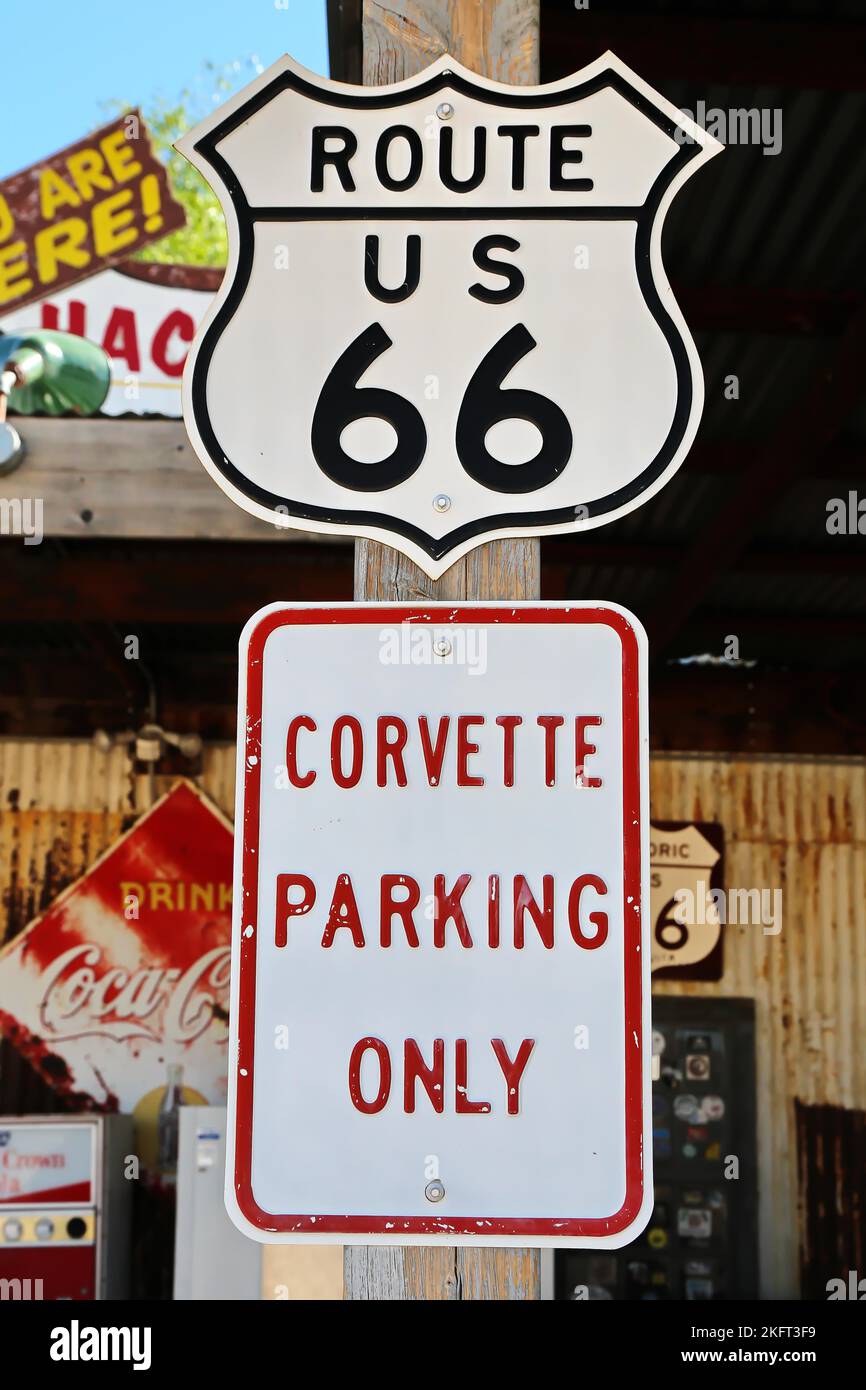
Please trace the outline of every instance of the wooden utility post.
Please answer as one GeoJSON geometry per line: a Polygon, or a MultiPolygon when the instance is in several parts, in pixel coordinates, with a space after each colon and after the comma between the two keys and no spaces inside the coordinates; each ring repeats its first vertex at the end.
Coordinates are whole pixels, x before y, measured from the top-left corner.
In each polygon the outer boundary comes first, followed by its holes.
{"type": "MultiPolygon", "coordinates": [[[[538,0],[364,0],[363,37],[363,76],[365,85],[380,85],[410,78],[446,52],[477,73],[510,84],[538,83],[538,0]]],[[[540,1252],[526,1249],[479,1249],[467,1247],[357,1247],[345,1248],[345,1298],[399,1300],[538,1299],[540,1287],[540,1252]]],[[[540,596],[540,557],[538,540],[519,539],[498,541],[474,549],[435,582],[400,553],[385,545],[365,540],[355,542],[355,600],[411,601],[426,598],[447,600],[532,599],[540,596]]]]}

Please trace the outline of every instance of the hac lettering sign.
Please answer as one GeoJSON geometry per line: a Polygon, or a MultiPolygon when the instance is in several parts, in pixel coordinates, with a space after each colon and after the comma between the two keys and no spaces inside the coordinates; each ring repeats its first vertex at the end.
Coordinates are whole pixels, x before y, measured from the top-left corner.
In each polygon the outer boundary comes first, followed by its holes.
{"type": "Polygon", "coordinates": [[[36,326],[70,332],[100,344],[111,361],[111,387],[101,413],[110,416],[151,414],[178,419],[181,414],[181,380],[189,348],[222,279],[219,269],[127,261],[44,297],[39,303],[0,316],[0,330],[11,333],[36,326]]]}

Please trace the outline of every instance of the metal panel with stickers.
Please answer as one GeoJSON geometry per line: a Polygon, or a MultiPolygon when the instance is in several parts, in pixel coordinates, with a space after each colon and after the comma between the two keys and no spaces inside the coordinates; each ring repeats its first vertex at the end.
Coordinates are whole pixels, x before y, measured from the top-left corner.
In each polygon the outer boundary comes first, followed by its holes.
{"type": "Polygon", "coordinates": [[[745,999],[656,997],[653,1002],[653,1050],[659,1060],[653,1088],[653,1149],[655,1206],[649,1223],[638,1239],[616,1252],[556,1252],[555,1297],[559,1300],[724,1300],[757,1298],[757,1218],[754,1001],[745,999]]]}

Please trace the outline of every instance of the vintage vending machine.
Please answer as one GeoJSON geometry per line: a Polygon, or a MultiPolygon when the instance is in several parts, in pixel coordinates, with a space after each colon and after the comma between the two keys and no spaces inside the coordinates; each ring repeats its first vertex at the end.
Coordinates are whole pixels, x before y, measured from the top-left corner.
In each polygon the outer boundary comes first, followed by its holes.
{"type": "Polygon", "coordinates": [[[230,1220],[224,1202],[226,1128],[226,1108],[215,1106],[183,1106],[179,1112],[177,1218],[175,1239],[174,1300],[254,1301],[261,1297],[263,1247],[240,1232],[230,1220]]]}
{"type": "Polygon", "coordinates": [[[5,1298],[29,1300],[70,1300],[121,1299],[128,1296],[130,1261],[130,1228],[133,1181],[127,1160],[134,1152],[131,1115],[41,1115],[21,1117],[0,1117],[0,1278],[5,1298]]]}

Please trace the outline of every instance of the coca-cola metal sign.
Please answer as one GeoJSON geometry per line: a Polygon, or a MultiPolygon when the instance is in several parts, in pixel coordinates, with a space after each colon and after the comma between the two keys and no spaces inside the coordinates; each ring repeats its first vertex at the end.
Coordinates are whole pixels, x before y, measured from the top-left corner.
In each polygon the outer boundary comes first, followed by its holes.
{"type": "Polygon", "coordinates": [[[181,1064],[184,1085],[212,1104],[225,1099],[231,903],[232,829],[226,818],[190,783],[179,782],[0,955],[0,1027],[54,1088],[84,1104],[130,1112],[152,1091],[165,1085],[168,1065],[181,1064]]]}

